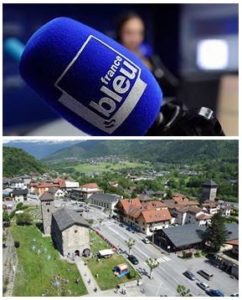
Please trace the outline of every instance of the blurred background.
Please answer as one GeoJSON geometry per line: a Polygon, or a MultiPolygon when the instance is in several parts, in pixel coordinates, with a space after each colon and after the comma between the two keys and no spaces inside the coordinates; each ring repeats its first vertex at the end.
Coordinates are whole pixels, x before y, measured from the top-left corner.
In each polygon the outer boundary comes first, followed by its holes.
{"type": "Polygon", "coordinates": [[[55,17],[62,16],[72,17],[102,32],[115,39],[116,35],[117,21],[120,16],[131,11],[137,13],[142,19],[145,25],[145,39],[139,47],[144,56],[151,56],[155,54],[171,75],[178,80],[179,84],[174,94],[169,96],[175,96],[190,108],[206,106],[214,110],[224,129],[226,135],[238,135],[238,5],[234,4],[123,4],[3,4],[3,10],[3,131],[4,135],[81,135],[82,133],[62,119],[24,83],[19,74],[18,63],[24,45],[34,31],[38,29],[41,25],[55,17]]]}

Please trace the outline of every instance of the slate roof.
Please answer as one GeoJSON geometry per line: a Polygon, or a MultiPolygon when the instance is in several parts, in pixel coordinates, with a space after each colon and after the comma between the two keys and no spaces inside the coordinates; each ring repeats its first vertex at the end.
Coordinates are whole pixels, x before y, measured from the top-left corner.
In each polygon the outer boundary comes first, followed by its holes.
{"type": "Polygon", "coordinates": [[[163,229],[162,228],[163,231],[172,243],[178,248],[180,247],[199,243],[203,241],[204,233],[205,226],[197,226],[193,224],[188,224],[183,226],[171,227],[163,229]]]}
{"type": "Polygon", "coordinates": [[[202,186],[205,187],[217,187],[218,186],[213,180],[209,180],[205,182],[205,184],[204,182],[202,186]]]}
{"type": "Polygon", "coordinates": [[[64,207],[65,208],[62,208],[53,213],[53,217],[55,220],[60,231],[63,231],[73,225],[81,225],[87,227],[89,227],[89,223],[82,217],[81,218],[80,214],[72,210],[68,209],[64,207]]]}
{"type": "MultiPolygon", "coordinates": [[[[200,226],[192,224],[186,224],[186,225],[174,227],[171,227],[163,229],[162,230],[173,244],[177,247],[181,247],[189,245],[196,244],[202,242],[205,237],[206,226],[200,226]]],[[[227,230],[229,234],[228,235],[227,240],[233,240],[238,239],[238,224],[234,223],[230,223],[225,225],[227,230]]]]}
{"type": "Polygon", "coordinates": [[[89,199],[89,200],[93,199],[94,200],[101,201],[116,202],[121,198],[120,196],[115,194],[101,193],[95,193],[97,194],[93,194],[89,199]]]}
{"type": "Polygon", "coordinates": [[[54,201],[54,195],[51,193],[47,191],[43,193],[40,197],[40,201],[54,201]]]}
{"type": "Polygon", "coordinates": [[[239,227],[237,223],[228,223],[227,225],[226,223],[226,228],[228,232],[228,235],[227,240],[234,240],[239,239],[239,235],[238,230],[239,227]]]}
{"type": "Polygon", "coordinates": [[[28,189],[17,189],[13,190],[12,194],[15,196],[23,195],[27,195],[28,193],[28,189]]]}

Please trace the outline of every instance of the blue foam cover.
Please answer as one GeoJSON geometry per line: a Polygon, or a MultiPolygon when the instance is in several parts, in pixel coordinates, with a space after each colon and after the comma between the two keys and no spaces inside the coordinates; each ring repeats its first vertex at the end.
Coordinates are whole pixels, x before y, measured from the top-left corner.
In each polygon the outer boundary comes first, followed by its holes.
{"type": "Polygon", "coordinates": [[[159,112],[162,100],[162,93],[159,86],[150,71],[136,56],[121,45],[103,34],[79,22],[69,18],[61,17],[52,20],[35,32],[29,40],[22,55],[20,63],[20,72],[25,81],[57,111],[72,124],[91,135],[143,136],[154,122],[159,112]]]}

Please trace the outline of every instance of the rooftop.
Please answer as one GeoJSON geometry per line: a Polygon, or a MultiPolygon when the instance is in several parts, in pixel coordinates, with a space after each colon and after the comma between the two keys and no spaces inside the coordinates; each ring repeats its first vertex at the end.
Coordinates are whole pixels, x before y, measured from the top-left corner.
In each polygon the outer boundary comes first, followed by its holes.
{"type": "Polygon", "coordinates": [[[62,208],[53,213],[53,217],[55,220],[57,224],[60,231],[63,231],[73,225],[81,225],[87,227],[89,227],[89,223],[78,213],[72,210],[66,208],[62,208]]]}
{"type": "Polygon", "coordinates": [[[95,193],[97,194],[93,194],[89,199],[89,200],[91,199],[99,201],[118,202],[117,201],[122,197],[120,196],[115,194],[101,193],[95,193]]]}

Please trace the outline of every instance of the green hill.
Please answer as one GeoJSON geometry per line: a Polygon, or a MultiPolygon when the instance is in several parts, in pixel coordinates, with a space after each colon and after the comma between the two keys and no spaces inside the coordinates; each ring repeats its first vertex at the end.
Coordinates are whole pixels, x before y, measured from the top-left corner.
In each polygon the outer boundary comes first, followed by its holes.
{"type": "Polygon", "coordinates": [[[64,159],[85,159],[111,155],[124,156],[130,159],[136,159],[144,161],[145,160],[153,162],[181,163],[202,161],[218,159],[221,160],[237,160],[238,156],[238,144],[236,141],[206,140],[179,140],[173,141],[169,140],[135,141],[122,141],[115,140],[111,141],[84,141],[77,144],[58,151],[45,158],[44,161],[50,163],[60,161],[60,163],[64,159]]]}
{"type": "Polygon", "coordinates": [[[47,170],[47,166],[43,163],[37,160],[31,155],[27,153],[21,149],[10,147],[5,147],[4,145],[3,150],[3,176],[6,177],[12,177],[14,176],[27,174],[34,173],[42,174],[43,173],[47,170]]]}

